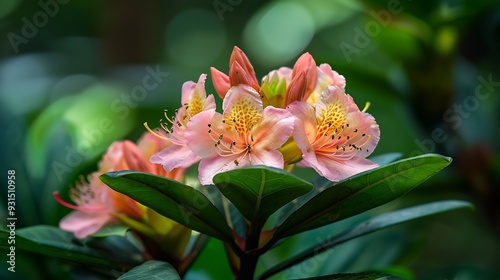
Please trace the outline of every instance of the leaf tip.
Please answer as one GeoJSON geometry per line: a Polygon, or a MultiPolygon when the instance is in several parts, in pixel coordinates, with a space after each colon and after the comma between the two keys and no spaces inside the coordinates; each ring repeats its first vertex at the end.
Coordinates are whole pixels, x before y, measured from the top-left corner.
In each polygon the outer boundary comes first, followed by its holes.
{"type": "Polygon", "coordinates": [[[120,172],[116,171],[110,171],[112,172],[107,172],[107,173],[100,176],[106,175],[112,178],[114,178],[118,177],[118,176],[120,172]]]}

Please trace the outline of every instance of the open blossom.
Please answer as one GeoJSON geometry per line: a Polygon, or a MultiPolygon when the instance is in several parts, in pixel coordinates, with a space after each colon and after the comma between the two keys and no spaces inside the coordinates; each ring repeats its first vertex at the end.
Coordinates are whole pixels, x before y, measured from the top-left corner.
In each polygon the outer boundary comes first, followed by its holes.
{"type": "Polygon", "coordinates": [[[204,86],[205,74],[201,75],[198,83],[188,82],[183,89],[183,104],[172,123],[172,129],[164,127],[167,132],[167,137],[173,144],[150,158],[151,162],[161,164],[168,171],[181,167],[185,168],[200,160],[198,176],[202,184],[211,184],[214,176],[218,173],[240,167],[252,165],[264,165],[281,168],[286,165],[297,164],[314,168],[319,174],[331,180],[336,181],[377,166],[365,158],[373,151],[379,140],[379,128],[372,116],[359,110],[350,96],[344,93],[346,82],[344,77],[336,72],[327,64],[317,65],[311,54],[305,53],[300,56],[292,68],[282,67],[272,71],[262,79],[259,86],[253,67],[248,58],[240,48],[234,47],[229,64],[229,71],[227,75],[212,67],[211,71],[214,87],[223,100],[223,114],[216,112],[213,96],[206,97],[204,86]],[[188,109],[197,108],[195,111],[187,113],[188,109]]]}
{"type": "Polygon", "coordinates": [[[193,117],[185,133],[186,142],[193,152],[202,158],[199,167],[199,178],[202,184],[211,184],[214,174],[240,167],[254,165],[265,165],[280,168],[284,167],[283,155],[277,149],[285,143],[293,131],[294,120],[292,115],[286,110],[270,106],[263,108],[261,98],[255,89],[247,85],[238,85],[231,88],[227,93],[223,101],[223,114],[212,111],[205,111],[193,117]]]}
{"type": "Polygon", "coordinates": [[[96,232],[103,227],[109,224],[118,222],[122,219],[140,221],[148,217],[148,209],[141,205],[134,200],[125,195],[115,191],[100,181],[99,176],[107,171],[132,170],[146,172],[178,180],[182,178],[184,171],[181,169],[170,172],[165,171],[161,166],[152,164],[147,160],[151,154],[165,147],[168,143],[147,132],[138,142],[138,145],[128,140],[113,143],[103,157],[99,164],[99,171],[93,173],[88,176],[88,182],[82,180],[75,185],[70,191],[70,197],[76,205],[71,204],[62,200],[58,193],[54,194],[57,200],[63,205],[74,210],[73,212],[61,220],[59,225],[62,230],[73,232],[77,238],[83,238],[96,232]]]}
{"type": "Polygon", "coordinates": [[[63,201],[56,192],[55,197],[63,205],[76,211],[72,212],[62,220],[59,225],[62,230],[73,232],[77,238],[83,238],[96,232],[107,224],[118,222],[113,213],[120,213],[134,219],[140,219],[143,214],[143,210],[135,201],[128,197],[111,189],[99,180],[100,175],[108,171],[115,171],[125,169],[135,169],[143,170],[149,164],[143,160],[139,160],[142,156],[136,146],[131,141],[116,142],[111,145],[103,159],[99,164],[99,171],[93,173],[88,176],[88,183],[82,180],[75,185],[70,191],[70,197],[77,205],[73,205],[63,201]]]}
{"type": "Polygon", "coordinates": [[[188,126],[191,118],[201,112],[206,111],[214,111],[216,107],[214,97],[211,95],[207,96],[205,89],[205,84],[206,74],[201,74],[197,83],[190,81],[183,84],[181,101],[183,105],[177,111],[175,118],[171,120],[167,117],[171,124],[171,129],[162,122],[162,126],[168,135],[157,135],[161,138],[167,139],[172,144],[161,151],[151,156],[150,162],[160,164],[168,171],[172,171],[176,168],[187,168],[201,159],[187,146],[184,133],[188,126]]]}
{"type": "Polygon", "coordinates": [[[317,102],[313,105],[306,102],[295,102],[289,105],[288,109],[296,118],[294,133],[294,140],[302,152],[302,160],[299,165],[310,167],[314,168],[321,176],[333,181],[338,181],[363,171],[377,167],[378,166],[365,158],[373,151],[378,142],[380,134],[379,128],[374,119],[370,114],[360,111],[351,96],[347,95],[341,87],[330,85],[325,89],[317,102]]]}

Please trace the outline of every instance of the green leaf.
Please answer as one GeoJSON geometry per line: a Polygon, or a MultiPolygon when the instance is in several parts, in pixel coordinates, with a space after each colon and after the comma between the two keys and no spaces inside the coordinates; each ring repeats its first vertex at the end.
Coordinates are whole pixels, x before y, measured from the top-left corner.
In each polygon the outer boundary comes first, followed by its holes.
{"type": "Polygon", "coordinates": [[[423,217],[447,211],[463,208],[474,208],[471,203],[463,201],[440,201],[416,206],[379,215],[359,224],[352,229],[325,240],[320,243],[305,250],[299,254],[289,258],[285,261],[269,269],[260,276],[260,279],[265,279],[285,269],[304,261],[338,245],[345,242],[386,228],[405,222],[417,219],[423,217]]]}
{"type": "Polygon", "coordinates": [[[288,236],[336,222],[366,211],[391,201],[403,195],[445,167],[451,162],[451,158],[432,154],[428,154],[395,162],[391,164],[358,174],[337,183],[332,183],[323,191],[315,196],[294,212],[283,222],[273,237],[273,241],[288,236]]]}
{"type": "Polygon", "coordinates": [[[102,237],[115,236],[120,236],[124,237],[129,229],[129,228],[123,225],[111,225],[113,226],[108,226],[101,229],[95,233],[91,235],[91,237],[102,238],[102,237]]]}
{"type": "MultiPolygon", "coordinates": [[[[119,264],[111,262],[103,253],[78,244],[72,233],[65,232],[55,227],[42,225],[16,230],[15,245],[8,243],[10,232],[6,230],[0,230],[0,237],[1,243],[0,248],[10,251],[10,246],[14,246],[16,250],[21,250],[29,252],[41,254],[58,258],[64,260],[78,263],[106,268],[117,269],[121,269],[119,264]]],[[[129,260],[128,264],[137,264],[137,261],[129,260]]]]}
{"type": "MultiPolygon", "coordinates": [[[[275,226],[279,226],[295,211],[299,208],[305,203],[317,194],[324,190],[325,186],[331,185],[331,182],[325,178],[320,176],[315,179],[312,182],[314,189],[305,195],[298,198],[293,203],[289,203],[283,207],[279,210],[279,214],[275,222],[275,226]]],[[[396,153],[389,153],[375,156],[369,159],[380,166],[384,166],[401,158],[403,154],[394,152],[396,153]]]]}
{"type": "Polygon", "coordinates": [[[162,261],[154,260],[150,260],[136,267],[124,274],[117,279],[122,280],[138,280],[145,279],[143,280],[156,279],[182,280],[181,278],[173,266],[168,263],[162,261]]]}
{"type": "Polygon", "coordinates": [[[113,189],[126,195],[132,198],[138,202],[154,210],[160,214],[194,230],[222,240],[232,242],[233,238],[232,231],[219,211],[210,201],[206,196],[199,191],[189,186],[167,178],[141,172],[127,171],[121,171],[119,172],[110,172],[100,176],[101,180],[113,189]]]}
{"type": "Polygon", "coordinates": [[[214,183],[224,196],[228,198],[248,221],[264,221],[277,210],[294,199],[309,192],[314,187],[308,182],[303,180],[296,176],[281,169],[261,166],[252,166],[233,170],[217,174],[213,179],[214,183]]]}
{"type": "Polygon", "coordinates": [[[326,276],[322,276],[309,278],[303,278],[303,280],[393,280],[404,279],[398,277],[386,274],[365,272],[361,273],[357,273],[335,274],[326,276]]]}

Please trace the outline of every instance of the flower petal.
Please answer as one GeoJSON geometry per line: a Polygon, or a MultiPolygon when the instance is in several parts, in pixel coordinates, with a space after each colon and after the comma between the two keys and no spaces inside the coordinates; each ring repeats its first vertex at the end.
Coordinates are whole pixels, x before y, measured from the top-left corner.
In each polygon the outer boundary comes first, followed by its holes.
{"type": "Polygon", "coordinates": [[[294,139],[298,146],[304,151],[310,148],[310,144],[315,140],[316,136],[316,129],[317,123],[315,115],[314,107],[309,104],[305,102],[295,102],[291,104],[286,108],[295,116],[294,133],[294,139]]]}
{"type": "Polygon", "coordinates": [[[212,77],[212,81],[215,89],[221,98],[224,98],[227,92],[230,88],[231,87],[229,79],[229,76],[228,76],[222,72],[213,67],[210,68],[210,69],[212,77]]]}
{"type": "MultiPolygon", "coordinates": [[[[255,149],[249,156],[250,165],[263,165],[283,169],[284,167],[284,161],[283,154],[280,152],[276,150],[269,150],[255,149]]],[[[239,167],[243,166],[244,165],[240,163],[239,167]]]]}
{"type": "Polygon", "coordinates": [[[186,144],[188,148],[194,154],[200,157],[205,157],[217,154],[216,150],[214,146],[214,141],[211,137],[211,133],[210,130],[214,130],[214,135],[218,135],[222,130],[223,132],[222,123],[223,118],[221,114],[211,110],[202,112],[191,118],[188,127],[184,133],[186,144]]]}
{"type": "Polygon", "coordinates": [[[275,150],[283,145],[288,139],[293,132],[294,122],[295,120],[292,114],[287,110],[269,106],[264,109],[262,116],[262,121],[257,125],[253,131],[254,151],[270,150],[275,150]]]}
{"type": "Polygon", "coordinates": [[[373,116],[367,113],[358,111],[354,113],[349,113],[347,116],[347,121],[350,125],[349,131],[345,132],[355,136],[351,138],[347,144],[352,143],[363,148],[357,152],[356,156],[364,158],[370,155],[378,144],[380,137],[380,129],[373,116]],[[353,133],[354,128],[359,132],[353,133]]]}
{"type": "MultiPolygon", "coordinates": [[[[249,82],[253,84],[258,84],[258,83],[254,69],[248,58],[242,50],[236,46],[235,46],[231,55],[229,64],[231,68],[235,61],[236,62],[242,67],[242,68],[248,77],[249,82]]],[[[233,86],[236,84],[232,84],[233,86]]]]}
{"type": "Polygon", "coordinates": [[[123,155],[123,159],[114,167],[114,170],[133,170],[151,173],[153,171],[151,166],[145,159],[142,153],[139,149],[136,144],[130,141],[126,140],[122,142],[123,155]]]}
{"type": "Polygon", "coordinates": [[[64,218],[60,221],[59,226],[62,230],[66,231],[73,232],[77,238],[84,238],[96,232],[100,229],[107,224],[111,223],[115,220],[112,216],[108,214],[96,213],[88,213],[77,211],[71,213],[64,218]]]}
{"type": "Polygon", "coordinates": [[[173,144],[154,155],[150,158],[150,163],[161,164],[165,170],[169,172],[176,168],[186,168],[196,163],[199,159],[196,154],[192,152],[190,148],[186,145],[177,145],[173,144]]]}
{"type": "Polygon", "coordinates": [[[250,86],[257,90],[260,88],[255,78],[250,75],[252,74],[247,73],[243,67],[237,62],[235,62],[237,61],[233,62],[230,68],[229,77],[231,86],[237,86],[235,85],[245,84],[250,86]]]}
{"type": "Polygon", "coordinates": [[[338,72],[334,71],[329,64],[323,63],[318,68],[318,72],[325,75],[330,79],[330,83],[327,85],[333,85],[338,86],[342,88],[345,88],[346,84],[346,80],[345,80],[344,76],[338,74],[338,72]]]}
{"type": "Polygon", "coordinates": [[[304,98],[299,101],[305,101],[313,91],[316,87],[317,79],[318,72],[316,68],[316,63],[313,57],[307,52],[302,54],[296,62],[293,68],[292,79],[296,76],[301,72],[303,72],[306,79],[305,93],[302,97],[304,98]]]}
{"type": "Polygon", "coordinates": [[[302,71],[293,77],[293,78],[287,88],[286,91],[284,103],[284,107],[288,105],[294,101],[302,101],[303,97],[306,95],[307,86],[307,82],[305,74],[306,73],[302,71]]]}
{"type": "Polygon", "coordinates": [[[337,73],[337,72],[332,70],[330,65],[326,64],[322,64],[317,67],[317,81],[316,86],[311,94],[307,100],[307,102],[311,104],[315,104],[320,98],[324,90],[330,85],[339,87],[342,89],[344,89],[346,85],[345,78],[337,73]]]}
{"type": "Polygon", "coordinates": [[[202,185],[208,185],[213,184],[213,177],[217,174],[226,171],[234,169],[240,166],[241,167],[250,165],[248,158],[244,158],[240,160],[238,160],[239,155],[235,154],[227,157],[222,157],[218,155],[214,155],[209,157],[203,158],[200,162],[198,170],[198,177],[202,185]],[[237,163],[234,161],[237,160],[237,163]]]}
{"type": "Polygon", "coordinates": [[[319,155],[314,156],[316,157],[308,157],[304,156],[304,160],[303,164],[313,168],[322,176],[326,178],[331,181],[339,181],[364,171],[378,167],[378,165],[364,158],[356,157],[346,161],[337,161],[333,158],[329,156],[319,155]]]}

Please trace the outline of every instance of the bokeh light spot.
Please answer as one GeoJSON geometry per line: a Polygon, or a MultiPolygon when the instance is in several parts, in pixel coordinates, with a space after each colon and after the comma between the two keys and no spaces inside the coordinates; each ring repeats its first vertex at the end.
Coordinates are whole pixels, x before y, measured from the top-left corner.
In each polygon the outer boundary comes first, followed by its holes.
{"type": "Polygon", "coordinates": [[[297,55],[306,48],[313,36],[315,31],[315,25],[311,15],[303,6],[292,2],[281,2],[268,5],[259,12],[255,14],[248,24],[244,32],[244,40],[250,52],[268,65],[277,65],[286,62],[297,55]]]}

